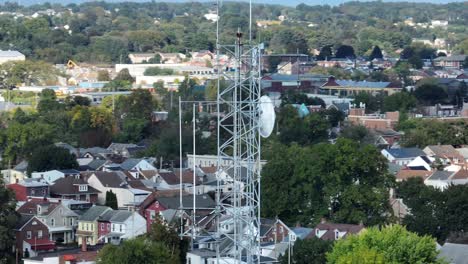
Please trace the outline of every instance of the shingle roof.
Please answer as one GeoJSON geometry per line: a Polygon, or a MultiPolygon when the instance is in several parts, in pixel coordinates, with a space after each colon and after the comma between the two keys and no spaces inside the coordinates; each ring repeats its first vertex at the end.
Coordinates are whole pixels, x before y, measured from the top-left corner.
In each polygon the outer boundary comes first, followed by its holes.
{"type": "Polygon", "coordinates": [[[20,229],[29,221],[35,216],[30,214],[29,215],[21,214],[17,222],[16,223],[15,230],[19,230],[20,229]]]}
{"type": "Polygon", "coordinates": [[[49,213],[53,211],[59,204],[58,202],[52,202],[44,198],[45,199],[32,199],[26,202],[20,207],[17,210],[18,213],[23,214],[28,214],[35,215],[38,213],[37,210],[38,205],[48,206],[47,212],[49,213]]]}
{"type": "MultiPolygon", "coordinates": [[[[178,209],[180,205],[179,196],[174,196],[176,197],[162,197],[156,198],[159,202],[161,204],[167,209],[178,209]]],[[[197,208],[214,208],[216,204],[214,200],[209,196],[205,194],[201,195],[196,195],[196,204],[197,208]]],[[[184,206],[185,207],[189,207],[193,205],[193,195],[186,195],[182,196],[182,202],[184,206]]]]}
{"type": "Polygon", "coordinates": [[[396,175],[396,179],[401,181],[406,180],[413,177],[420,177],[424,180],[428,178],[432,173],[431,171],[423,170],[415,170],[401,169],[396,175]]]}
{"type": "MultiPolygon", "coordinates": [[[[170,185],[180,184],[180,177],[179,173],[169,172],[161,172],[161,171],[157,173],[170,185]]],[[[193,174],[191,170],[189,173],[186,173],[185,170],[182,174],[182,183],[193,183],[193,174]]],[[[201,181],[196,175],[196,184],[200,184],[202,182],[201,181]]]]}
{"type": "Polygon", "coordinates": [[[107,172],[97,171],[93,173],[101,183],[103,186],[107,187],[116,188],[120,188],[125,187],[126,183],[125,179],[126,177],[124,173],[119,171],[111,172],[107,172]]]}
{"type": "Polygon", "coordinates": [[[98,220],[101,221],[109,222],[112,217],[118,212],[113,210],[108,210],[110,211],[107,211],[103,214],[98,217],[98,220]]]}
{"type": "Polygon", "coordinates": [[[110,220],[112,222],[121,223],[125,222],[128,218],[132,216],[132,212],[128,211],[118,210],[120,211],[116,211],[116,212],[112,217],[110,220]]]}
{"type": "Polygon", "coordinates": [[[450,263],[457,264],[466,264],[468,259],[468,245],[464,244],[446,243],[439,249],[441,251],[440,252],[438,256],[439,258],[443,258],[450,263]]]}
{"type": "Polygon", "coordinates": [[[55,181],[53,185],[51,186],[50,187],[50,193],[58,195],[73,194],[97,194],[101,192],[99,191],[94,188],[90,186],[89,186],[87,182],[80,178],[76,178],[72,176],[68,176],[70,177],[61,178],[55,181]],[[78,189],[75,185],[88,185],[88,187],[87,191],[78,191],[78,189]]]}
{"type": "MultiPolygon", "coordinates": [[[[451,145],[430,145],[426,147],[426,148],[433,152],[435,155],[435,156],[443,158],[462,158],[461,154],[451,145]]],[[[429,154],[431,153],[426,153],[429,154]]]]}
{"type": "Polygon", "coordinates": [[[22,161],[14,167],[14,170],[24,172],[26,171],[28,166],[28,162],[25,160],[22,161]]]}
{"type": "Polygon", "coordinates": [[[424,155],[426,154],[420,149],[418,148],[396,148],[394,149],[387,149],[386,151],[390,154],[395,158],[399,159],[404,158],[413,158],[424,155]]]}
{"type": "Polygon", "coordinates": [[[0,50],[0,57],[14,57],[23,56],[25,55],[19,52],[20,51],[10,50],[0,50]]]}
{"type": "Polygon", "coordinates": [[[436,61],[464,61],[466,57],[466,55],[453,55],[451,56],[447,56],[449,57],[443,56],[439,57],[433,60],[436,61]]]}
{"type": "Polygon", "coordinates": [[[136,165],[142,161],[142,159],[138,159],[130,158],[124,161],[124,162],[120,164],[120,167],[125,170],[129,170],[133,169],[136,165]]]}
{"type": "Polygon", "coordinates": [[[316,230],[322,231],[326,231],[320,238],[320,239],[325,240],[335,240],[335,235],[334,231],[337,230],[340,232],[345,232],[347,233],[343,236],[345,237],[349,234],[356,234],[358,233],[365,228],[363,225],[344,224],[326,223],[319,223],[307,237],[307,238],[311,238],[316,236],[316,230]]]}
{"type": "Polygon", "coordinates": [[[356,87],[375,88],[383,88],[390,87],[388,86],[392,83],[388,82],[375,82],[361,81],[341,80],[336,80],[336,83],[343,87],[356,87]]]}
{"type": "Polygon", "coordinates": [[[454,172],[446,171],[440,171],[436,170],[438,171],[433,171],[435,172],[426,179],[429,180],[448,180],[453,173],[454,175],[454,172]]]}
{"type": "Polygon", "coordinates": [[[79,220],[84,221],[96,221],[99,217],[100,216],[107,212],[107,211],[112,210],[110,207],[104,206],[93,206],[84,213],[79,219],[79,220]]]}

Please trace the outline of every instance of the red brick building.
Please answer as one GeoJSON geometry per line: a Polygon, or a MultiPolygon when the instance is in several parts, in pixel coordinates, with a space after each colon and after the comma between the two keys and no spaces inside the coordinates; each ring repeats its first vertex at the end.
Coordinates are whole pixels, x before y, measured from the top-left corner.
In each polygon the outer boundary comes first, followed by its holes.
{"type": "Polygon", "coordinates": [[[35,256],[39,252],[55,250],[55,242],[50,240],[49,239],[49,230],[47,226],[34,216],[30,215],[22,215],[15,229],[16,233],[16,247],[21,255],[28,254],[31,256],[35,256]]]}
{"type": "Polygon", "coordinates": [[[27,197],[49,197],[49,185],[44,181],[40,179],[27,179],[26,181],[22,181],[17,183],[7,185],[7,189],[8,188],[14,191],[16,200],[19,201],[27,201],[27,197]]]}

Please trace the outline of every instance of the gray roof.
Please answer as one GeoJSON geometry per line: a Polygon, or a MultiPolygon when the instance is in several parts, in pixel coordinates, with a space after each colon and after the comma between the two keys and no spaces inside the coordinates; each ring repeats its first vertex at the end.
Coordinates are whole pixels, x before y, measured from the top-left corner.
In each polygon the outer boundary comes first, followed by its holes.
{"type": "Polygon", "coordinates": [[[94,159],[96,160],[92,160],[90,163],[89,162],[86,166],[90,168],[92,170],[96,170],[103,166],[107,161],[105,160],[94,159]]]}
{"type": "Polygon", "coordinates": [[[14,167],[14,170],[24,172],[26,171],[28,166],[28,162],[25,160],[22,161],[14,167]]]}
{"type": "Polygon", "coordinates": [[[84,213],[79,219],[79,220],[84,221],[95,221],[102,215],[106,212],[113,209],[109,208],[111,207],[103,206],[93,206],[84,213]]]}
{"type": "Polygon", "coordinates": [[[426,180],[448,180],[453,173],[454,175],[454,172],[446,171],[436,171],[426,180]]]}
{"type": "Polygon", "coordinates": [[[425,154],[421,149],[417,148],[396,148],[392,149],[387,149],[387,152],[397,159],[414,158],[416,157],[425,155],[425,154]]]}
{"type": "Polygon", "coordinates": [[[124,162],[120,164],[120,167],[125,170],[130,170],[135,167],[138,163],[142,161],[142,159],[138,159],[130,158],[124,161],[124,162]]]}
{"type": "Polygon", "coordinates": [[[126,177],[124,173],[119,171],[109,172],[97,171],[93,173],[101,183],[102,185],[106,187],[117,188],[121,188],[126,186],[127,182],[125,181],[125,177],[126,177]]]}
{"type": "Polygon", "coordinates": [[[108,211],[107,211],[99,217],[99,221],[105,221],[109,222],[112,217],[118,212],[116,211],[110,210],[108,211]]]}
{"type": "Polygon", "coordinates": [[[466,57],[466,55],[451,55],[453,56],[444,57],[446,56],[439,57],[433,60],[436,61],[464,61],[466,57]]]}
{"type": "MultiPolygon", "coordinates": [[[[161,205],[162,204],[166,209],[177,209],[180,207],[180,203],[179,198],[178,196],[174,197],[161,197],[157,198],[157,199],[161,205]]],[[[196,204],[197,208],[215,208],[215,201],[209,196],[205,194],[201,195],[196,195],[196,204]]],[[[184,195],[186,196],[182,196],[182,202],[184,207],[189,207],[193,206],[193,195],[184,195]]]]}
{"type": "Polygon", "coordinates": [[[112,153],[112,151],[108,149],[100,147],[92,147],[90,148],[80,148],[79,150],[80,154],[90,153],[93,154],[108,154],[112,153]]]}
{"type": "Polygon", "coordinates": [[[121,223],[125,222],[128,218],[132,216],[132,212],[128,211],[120,210],[116,211],[115,211],[114,215],[111,217],[110,221],[112,222],[121,223]]]}
{"type": "Polygon", "coordinates": [[[313,228],[299,227],[294,227],[296,228],[292,228],[292,230],[296,235],[299,239],[305,239],[313,230],[313,228]]]}
{"type": "Polygon", "coordinates": [[[466,264],[468,261],[468,245],[464,244],[445,243],[440,249],[439,258],[442,258],[452,264],[466,264]]]}
{"type": "Polygon", "coordinates": [[[395,163],[390,162],[386,163],[388,164],[388,170],[392,175],[396,175],[398,172],[399,171],[400,171],[403,166],[401,166],[395,163]]]}
{"type": "Polygon", "coordinates": [[[7,50],[3,51],[5,50],[0,50],[0,57],[11,57],[24,56],[24,54],[23,54],[18,51],[7,50]]]}
{"type": "Polygon", "coordinates": [[[362,81],[342,80],[336,80],[336,83],[343,87],[355,87],[374,88],[383,88],[390,87],[388,86],[392,83],[388,82],[376,82],[362,81]]]}
{"type": "Polygon", "coordinates": [[[333,105],[340,111],[345,112],[349,111],[350,105],[350,103],[348,102],[333,102],[332,105],[333,105]]]}
{"type": "Polygon", "coordinates": [[[204,257],[214,257],[216,256],[216,252],[205,248],[201,248],[203,249],[195,249],[188,252],[189,253],[197,256],[204,257]]]}

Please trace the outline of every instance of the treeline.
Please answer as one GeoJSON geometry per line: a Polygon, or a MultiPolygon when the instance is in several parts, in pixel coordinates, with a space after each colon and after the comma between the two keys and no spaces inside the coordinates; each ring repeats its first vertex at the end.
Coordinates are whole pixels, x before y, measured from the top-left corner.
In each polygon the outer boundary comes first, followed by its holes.
{"type": "MultiPolygon", "coordinates": [[[[64,63],[71,58],[77,61],[108,63],[126,62],[128,52],[151,52],[155,51],[187,53],[198,50],[213,50],[215,45],[215,24],[202,16],[215,11],[216,7],[211,3],[118,3],[92,2],[79,5],[71,5],[65,6],[48,4],[23,7],[13,3],[6,3],[0,6],[1,11],[21,12],[29,16],[36,11],[52,8],[61,14],[52,16],[40,15],[34,18],[5,15],[0,16],[0,49],[18,49],[29,57],[55,63],[64,63]]],[[[335,49],[344,44],[353,47],[357,56],[370,55],[374,47],[378,46],[388,54],[395,55],[394,51],[409,46],[412,38],[445,38],[450,46],[459,52],[468,51],[466,40],[468,36],[462,25],[468,23],[466,14],[462,13],[464,3],[453,3],[445,5],[436,5],[374,2],[370,3],[358,3],[350,2],[337,7],[300,5],[295,8],[271,5],[254,5],[253,12],[256,20],[277,20],[281,14],[287,18],[282,24],[269,26],[265,28],[254,25],[253,37],[257,40],[265,43],[269,52],[308,53],[313,49],[319,49],[331,45],[335,49]],[[398,23],[409,17],[413,17],[415,22],[433,19],[449,19],[450,23],[448,30],[425,28],[414,28],[398,23]]],[[[220,25],[222,42],[229,43],[233,41],[238,28],[245,32],[248,28],[248,9],[246,3],[229,3],[223,3],[220,25]]]]}

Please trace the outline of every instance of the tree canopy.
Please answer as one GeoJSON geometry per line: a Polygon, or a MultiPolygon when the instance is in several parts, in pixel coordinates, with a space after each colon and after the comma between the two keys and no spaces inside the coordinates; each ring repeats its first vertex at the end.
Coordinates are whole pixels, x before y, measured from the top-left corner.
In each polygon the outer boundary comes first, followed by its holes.
{"type": "Polygon", "coordinates": [[[33,151],[31,155],[28,159],[28,168],[27,172],[30,176],[32,172],[41,172],[49,170],[58,169],[77,169],[78,165],[75,155],[70,153],[67,149],[53,145],[47,146],[39,146],[33,151]]]}
{"type": "Polygon", "coordinates": [[[445,263],[437,259],[437,254],[436,243],[434,239],[428,236],[418,236],[417,234],[407,231],[404,227],[397,225],[385,226],[380,230],[376,227],[371,227],[359,234],[349,236],[345,239],[338,240],[334,245],[332,251],[327,254],[327,263],[331,264],[340,263],[379,263],[379,260],[388,263],[405,263],[409,264],[418,263],[445,263]],[[372,262],[362,262],[367,259],[372,262]]]}

